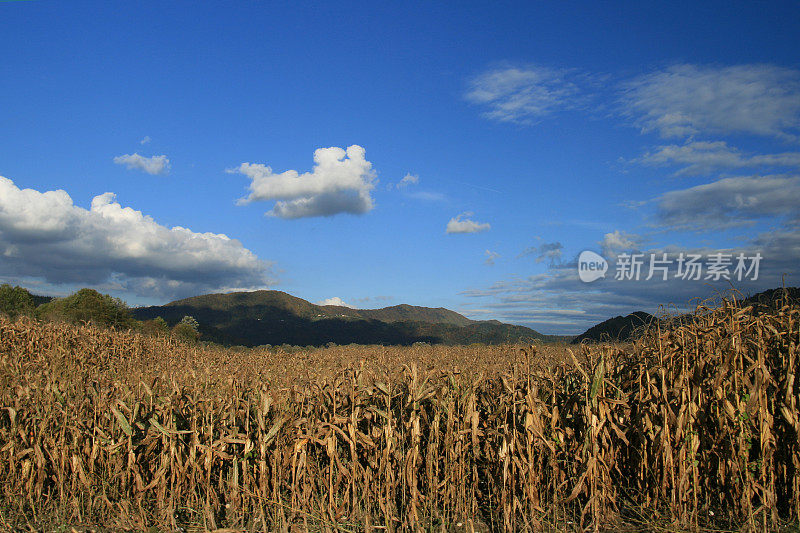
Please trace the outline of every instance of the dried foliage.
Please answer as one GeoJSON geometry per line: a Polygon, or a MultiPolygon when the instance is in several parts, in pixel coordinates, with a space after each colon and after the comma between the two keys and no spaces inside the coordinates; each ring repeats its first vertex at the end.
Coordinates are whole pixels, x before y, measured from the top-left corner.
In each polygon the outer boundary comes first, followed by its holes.
{"type": "Polygon", "coordinates": [[[691,319],[664,330],[654,329],[634,345],[581,347],[576,355],[564,346],[528,347],[346,346],[292,353],[262,349],[236,350],[184,344],[174,339],[81,326],[0,318],[0,526],[40,526],[50,520],[102,524],[115,528],[230,528],[249,531],[418,531],[494,530],[498,531],[610,529],[639,521],[659,521],[690,529],[711,527],[773,530],[800,517],[800,418],[797,369],[800,338],[800,309],[787,305],[765,314],[727,302],[719,309],[700,308],[691,319]]]}

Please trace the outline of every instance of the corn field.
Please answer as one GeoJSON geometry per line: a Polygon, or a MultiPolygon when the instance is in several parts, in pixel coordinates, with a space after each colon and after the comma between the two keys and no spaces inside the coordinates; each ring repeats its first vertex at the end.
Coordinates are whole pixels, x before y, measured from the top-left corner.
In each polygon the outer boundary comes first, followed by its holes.
{"type": "Polygon", "coordinates": [[[689,320],[652,329],[635,344],[586,346],[414,347],[345,346],[290,353],[269,349],[226,349],[92,327],[0,318],[0,528],[41,529],[52,523],[97,524],[116,529],[279,531],[480,531],[613,530],[630,524],[659,523],[686,529],[774,531],[800,518],[800,417],[797,368],[800,339],[800,309],[788,305],[766,312],[725,301],[720,308],[699,308],[689,320]]]}

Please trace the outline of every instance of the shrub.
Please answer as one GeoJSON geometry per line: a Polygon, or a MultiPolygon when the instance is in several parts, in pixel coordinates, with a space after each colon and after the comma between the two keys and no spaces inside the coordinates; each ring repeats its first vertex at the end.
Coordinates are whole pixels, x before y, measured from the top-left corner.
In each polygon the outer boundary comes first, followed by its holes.
{"type": "Polygon", "coordinates": [[[181,339],[188,341],[195,341],[200,337],[199,328],[199,324],[194,317],[187,315],[182,318],[181,321],[172,328],[173,335],[181,339]]]}
{"type": "Polygon", "coordinates": [[[30,314],[35,309],[34,301],[30,293],[24,288],[17,286],[12,286],[8,284],[2,284],[0,287],[0,313],[5,314],[14,319],[21,314],[30,314]]]}

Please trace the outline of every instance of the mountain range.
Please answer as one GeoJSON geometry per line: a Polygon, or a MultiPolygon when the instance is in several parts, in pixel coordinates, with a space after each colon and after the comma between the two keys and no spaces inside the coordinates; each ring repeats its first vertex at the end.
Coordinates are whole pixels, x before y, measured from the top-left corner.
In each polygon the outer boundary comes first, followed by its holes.
{"type": "MultiPolygon", "coordinates": [[[[657,323],[668,326],[691,318],[691,314],[659,317],[641,311],[611,318],[593,326],[578,336],[545,335],[527,327],[503,323],[496,320],[476,321],[446,308],[429,308],[404,304],[377,309],[359,309],[343,306],[314,304],[280,291],[262,290],[260,291],[203,295],[174,301],[164,305],[130,309],[134,318],[145,321],[161,317],[172,327],[188,315],[197,319],[203,340],[229,345],[253,346],[290,344],[296,346],[318,346],[328,344],[411,344],[418,342],[452,344],[489,344],[543,342],[602,342],[627,341],[636,339],[650,326],[657,323]]],[[[742,307],[752,306],[755,313],[766,312],[785,300],[795,305],[800,304],[800,287],[787,287],[767,290],[736,301],[742,307]]],[[[25,291],[38,311],[55,297],[35,295],[25,291]]]]}
{"type": "Polygon", "coordinates": [[[475,321],[449,309],[420,307],[405,304],[377,309],[360,309],[331,305],[317,305],[280,291],[260,290],[260,291],[202,295],[175,301],[164,305],[136,308],[132,310],[135,318],[145,320],[161,317],[171,326],[187,315],[196,318],[203,339],[223,344],[248,346],[289,344],[305,346],[329,344],[411,344],[418,342],[453,344],[485,343],[492,344],[543,341],[569,341],[571,337],[545,335],[526,327],[502,323],[498,321],[475,321]]]}

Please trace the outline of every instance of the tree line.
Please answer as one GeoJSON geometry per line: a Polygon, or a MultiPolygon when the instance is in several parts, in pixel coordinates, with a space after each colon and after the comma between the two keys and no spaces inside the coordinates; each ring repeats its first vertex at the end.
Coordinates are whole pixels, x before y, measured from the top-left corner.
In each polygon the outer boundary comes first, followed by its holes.
{"type": "Polygon", "coordinates": [[[199,323],[191,316],[185,316],[178,322],[171,326],[162,317],[141,321],[135,319],[126,303],[122,300],[89,288],[83,288],[68,296],[48,299],[33,295],[25,288],[3,283],[0,287],[0,313],[14,319],[20,316],[28,316],[39,320],[75,323],[90,323],[100,326],[118,329],[138,330],[148,334],[159,335],[171,334],[182,339],[192,341],[200,338],[199,323]]]}

